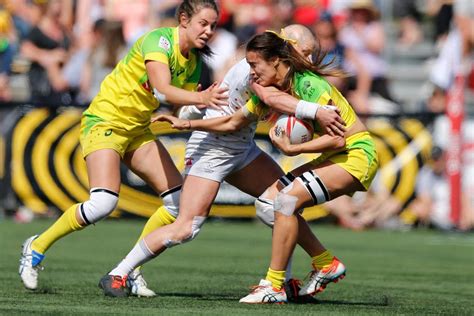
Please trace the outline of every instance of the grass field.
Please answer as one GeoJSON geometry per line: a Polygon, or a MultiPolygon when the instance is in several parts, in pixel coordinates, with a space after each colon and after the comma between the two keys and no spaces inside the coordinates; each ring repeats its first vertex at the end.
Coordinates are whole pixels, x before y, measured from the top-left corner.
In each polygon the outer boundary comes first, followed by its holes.
{"type": "MultiPolygon", "coordinates": [[[[346,278],[339,283],[329,285],[326,291],[317,296],[317,304],[251,305],[238,304],[239,298],[248,293],[248,287],[257,283],[265,274],[269,260],[270,248],[270,231],[258,222],[213,221],[206,224],[198,239],[191,243],[174,248],[147,265],[144,272],[150,286],[160,294],[155,298],[136,298],[116,299],[104,297],[97,287],[98,279],[122,258],[133,244],[145,221],[137,220],[108,220],[59,241],[48,253],[44,262],[45,270],[40,273],[40,289],[35,292],[25,290],[20,282],[17,270],[21,242],[27,237],[44,229],[52,223],[48,220],[39,220],[29,224],[17,224],[9,220],[0,222],[0,314],[53,314],[174,315],[178,314],[201,315],[310,315],[384,315],[388,314],[423,315],[474,315],[474,236],[441,233],[430,231],[397,232],[379,231],[354,232],[331,226],[313,225],[313,229],[324,243],[345,263],[348,269],[346,278]]],[[[294,275],[302,279],[310,269],[307,254],[298,249],[295,254],[294,275]]]]}

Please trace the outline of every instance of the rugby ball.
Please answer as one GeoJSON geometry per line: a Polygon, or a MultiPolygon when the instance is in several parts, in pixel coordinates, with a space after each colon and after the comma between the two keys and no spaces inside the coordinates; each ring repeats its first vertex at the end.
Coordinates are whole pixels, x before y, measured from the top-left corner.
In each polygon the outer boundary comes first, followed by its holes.
{"type": "Polygon", "coordinates": [[[313,126],[310,122],[303,120],[297,118],[292,115],[283,114],[278,117],[276,123],[276,133],[278,137],[281,130],[285,131],[286,135],[290,138],[290,144],[298,144],[306,142],[313,139],[313,135],[314,131],[313,126]]]}

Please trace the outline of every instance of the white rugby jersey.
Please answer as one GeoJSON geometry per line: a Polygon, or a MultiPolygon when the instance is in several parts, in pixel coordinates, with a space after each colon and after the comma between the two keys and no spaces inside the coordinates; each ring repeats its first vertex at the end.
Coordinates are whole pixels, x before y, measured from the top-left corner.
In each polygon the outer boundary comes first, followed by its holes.
{"type": "MultiPolygon", "coordinates": [[[[191,155],[194,151],[198,150],[225,156],[237,154],[249,148],[249,144],[253,141],[254,134],[257,126],[257,122],[252,122],[247,126],[238,131],[230,133],[212,133],[200,131],[193,131],[186,147],[186,156],[191,155]]],[[[218,110],[209,108],[205,109],[204,119],[231,115],[244,106],[250,98],[251,94],[249,82],[250,77],[249,73],[250,67],[244,58],[229,70],[225,76],[222,85],[229,87],[229,92],[228,106],[222,107],[218,110]]]]}

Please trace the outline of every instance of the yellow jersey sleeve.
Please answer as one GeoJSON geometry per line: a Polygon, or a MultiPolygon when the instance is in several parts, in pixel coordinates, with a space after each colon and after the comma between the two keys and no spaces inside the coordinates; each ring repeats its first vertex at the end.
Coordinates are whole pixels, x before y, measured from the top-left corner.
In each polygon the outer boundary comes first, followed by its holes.
{"type": "Polygon", "coordinates": [[[267,106],[262,102],[260,100],[256,95],[252,95],[243,108],[243,112],[246,117],[252,119],[262,119],[268,114],[269,110],[268,106],[267,106]]]}

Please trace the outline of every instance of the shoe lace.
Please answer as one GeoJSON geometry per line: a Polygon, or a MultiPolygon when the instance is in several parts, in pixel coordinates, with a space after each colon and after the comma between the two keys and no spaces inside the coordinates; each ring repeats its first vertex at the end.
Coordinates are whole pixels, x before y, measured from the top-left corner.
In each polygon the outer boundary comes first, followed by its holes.
{"type": "Polygon", "coordinates": [[[310,271],[306,276],[304,279],[304,281],[312,279],[314,275],[318,274],[319,272],[319,271],[315,269],[315,270],[310,271]]]}
{"type": "Polygon", "coordinates": [[[139,273],[133,276],[130,277],[130,281],[134,282],[137,286],[143,287],[147,287],[147,283],[143,277],[141,273],[139,273]]]}

